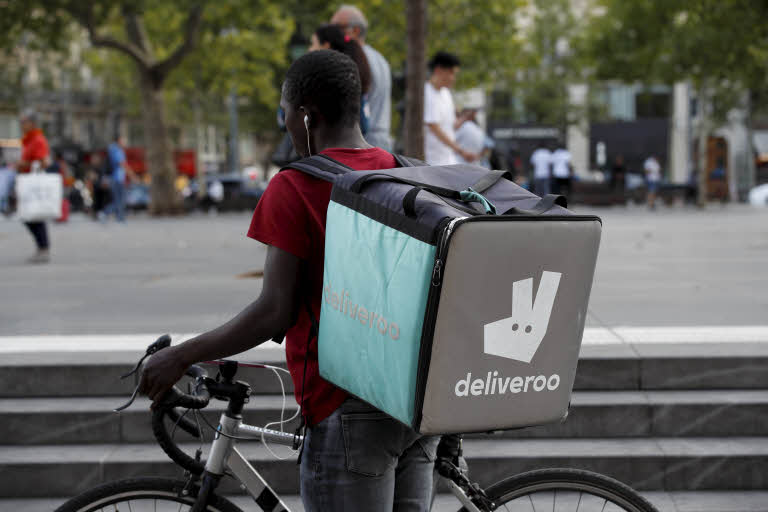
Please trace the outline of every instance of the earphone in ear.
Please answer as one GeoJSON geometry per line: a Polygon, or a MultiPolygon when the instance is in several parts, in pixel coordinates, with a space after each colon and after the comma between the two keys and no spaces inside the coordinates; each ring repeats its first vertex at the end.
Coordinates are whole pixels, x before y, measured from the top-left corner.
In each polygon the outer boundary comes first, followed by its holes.
{"type": "Polygon", "coordinates": [[[304,117],[304,121],[307,137],[307,149],[310,156],[312,155],[311,150],[311,145],[309,131],[309,117],[307,113],[304,117]]]}

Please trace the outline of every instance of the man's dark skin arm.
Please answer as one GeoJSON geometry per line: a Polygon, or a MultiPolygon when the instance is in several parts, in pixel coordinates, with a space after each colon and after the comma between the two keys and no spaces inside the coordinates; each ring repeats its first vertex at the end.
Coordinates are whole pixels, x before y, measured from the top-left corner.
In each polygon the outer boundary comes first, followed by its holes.
{"type": "Polygon", "coordinates": [[[157,403],[170,388],[179,380],[190,365],[202,361],[227,357],[247,350],[283,333],[294,324],[299,307],[299,282],[303,261],[289,252],[269,245],[265,265],[262,293],[257,299],[227,323],[178,345],[159,351],[149,359],[143,370],[140,391],[157,403]]]}

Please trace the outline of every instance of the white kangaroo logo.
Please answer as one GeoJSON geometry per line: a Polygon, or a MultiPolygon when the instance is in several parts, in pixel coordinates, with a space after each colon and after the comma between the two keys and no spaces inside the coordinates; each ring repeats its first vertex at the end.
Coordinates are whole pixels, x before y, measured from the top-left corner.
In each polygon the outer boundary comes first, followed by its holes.
{"type": "Polygon", "coordinates": [[[484,352],[489,354],[530,363],[542,341],[547,331],[551,313],[562,273],[544,271],[541,278],[535,299],[533,299],[533,278],[524,279],[513,283],[512,297],[512,316],[507,318],[484,325],[484,352]]]}

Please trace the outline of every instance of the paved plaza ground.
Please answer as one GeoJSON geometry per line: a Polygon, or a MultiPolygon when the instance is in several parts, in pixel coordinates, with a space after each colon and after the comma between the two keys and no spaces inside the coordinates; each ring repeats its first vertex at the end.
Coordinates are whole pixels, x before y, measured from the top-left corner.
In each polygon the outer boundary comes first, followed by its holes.
{"type": "MultiPolygon", "coordinates": [[[[204,331],[228,319],[260,294],[261,279],[248,276],[263,269],[266,247],[245,237],[251,214],[243,213],[156,219],[143,215],[130,217],[127,223],[98,223],[77,215],[67,224],[51,225],[52,263],[38,267],[23,262],[33,251],[32,238],[21,223],[11,220],[0,221],[0,336],[66,334],[121,334],[204,331]]],[[[712,206],[703,211],[691,208],[662,208],[652,213],[641,207],[597,209],[576,208],[579,213],[596,213],[604,220],[603,239],[589,308],[588,327],[749,326],[768,325],[768,211],[740,205],[712,206]]]]}

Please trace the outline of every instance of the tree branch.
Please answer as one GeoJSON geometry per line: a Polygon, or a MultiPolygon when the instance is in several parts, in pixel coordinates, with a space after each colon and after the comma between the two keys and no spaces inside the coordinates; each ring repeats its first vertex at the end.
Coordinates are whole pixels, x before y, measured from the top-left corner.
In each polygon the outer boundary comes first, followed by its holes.
{"type": "Polygon", "coordinates": [[[82,7],[82,4],[75,4],[67,9],[69,12],[88,33],[91,44],[95,47],[111,48],[121,52],[129,56],[140,66],[144,68],[149,67],[149,63],[146,55],[140,48],[130,43],[121,41],[110,36],[98,35],[92,9],[90,6],[84,11],[74,6],[82,7]]]}
{"type": "Polygon", "coordinates": [[[169,72],[179,65],[185,56],[193,50],[197,43],[202,22],[202,16],[204,8],[204,2],[200,1],[195,4],[190,13],[185,23],[184,34],[184,41],[165,59],[152,66],[152,73],[155,80],[160,84],[165,79],[169,72]]]}
{"type": "Polygon", "coordinates": [[[94,33],[89,32],[91,44],[96,47],[102,47],[115,49],[131,57],[140,66],[144,68],[148,68],[149,64],[143,52],[133,44],[127,43],[108,36],[100,36],[94,33]]]}
{"type": "Polygon", "coordinates": [[[146,56],[148,61],[153,60],[153,51],[152,46],[144,26],[136,12],[136,7],[131,5],[123,5],[123,15],[125,19],[125,29],[129,38],[146,56]]]}

